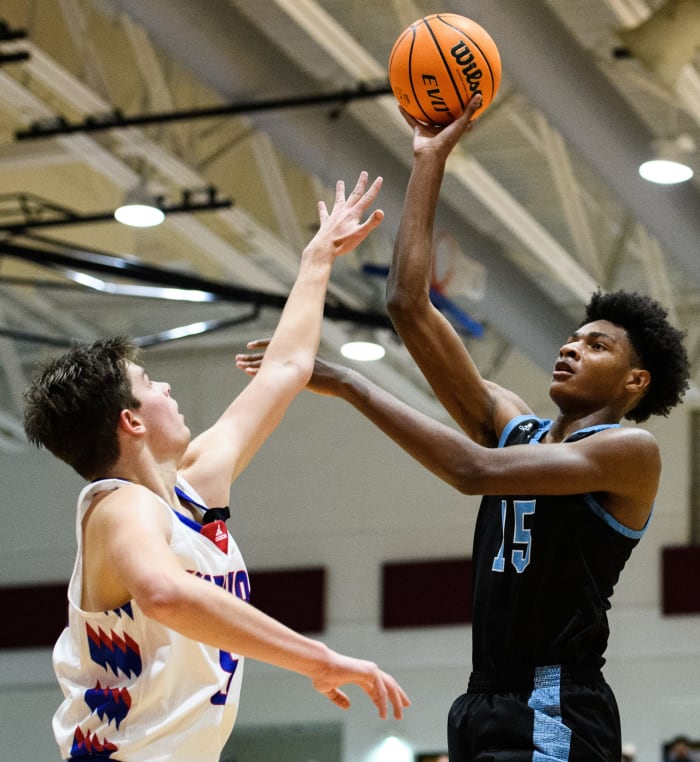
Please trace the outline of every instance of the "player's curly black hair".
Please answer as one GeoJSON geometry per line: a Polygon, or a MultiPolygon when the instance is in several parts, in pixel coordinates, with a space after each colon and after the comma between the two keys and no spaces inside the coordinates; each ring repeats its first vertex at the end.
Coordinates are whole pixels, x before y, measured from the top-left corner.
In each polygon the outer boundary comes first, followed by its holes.
{"type": "Polygon", "coordinates": [[[655,300],[635,292],[618,291],[604,294],[599,290],[593,294],[586,308],[585,317],[580,325],[599,320],[606,320],[624,328],[643,367],[651,373],[651,381],[647,391],[636,407],[628,412],[624,417],[637,422],[645,421],[652,415],[667,416],[672,408],[680,402],[689,386],[689,359],[683,342],[685,333],[669,324],[667,310],[655,300]]]}

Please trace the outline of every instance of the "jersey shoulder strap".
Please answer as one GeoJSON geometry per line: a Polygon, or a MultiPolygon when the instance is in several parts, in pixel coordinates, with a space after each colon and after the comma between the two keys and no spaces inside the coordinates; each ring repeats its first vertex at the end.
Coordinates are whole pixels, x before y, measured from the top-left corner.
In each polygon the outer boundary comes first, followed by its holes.
{"type": "Polygon", "coordinates": [[[551,425],[551,420],[546,419],[542,419],[533,414],[516,416],[505,426],[501,435],[498,446],[503,447],[515,444],[526,444],[532,441],[538,441],[549,429],[551,425]]]}

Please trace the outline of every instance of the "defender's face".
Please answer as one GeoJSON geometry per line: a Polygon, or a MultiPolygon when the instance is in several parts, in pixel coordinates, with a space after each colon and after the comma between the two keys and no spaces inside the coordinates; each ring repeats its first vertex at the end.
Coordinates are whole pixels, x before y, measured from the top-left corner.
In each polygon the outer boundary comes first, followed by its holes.
{"type": "Polygon", "coordinates": [[[128,369],[129,376],[131,380],[133,394],[140,403],[137,414],[143,421],[154,440],[163,444],[170,442],[189,442],[190,432],[184,422],[184,417],[179,411],[177,403],[170,394],[171,388],[167,382],[152,381],[143,367],[130,363],[128,369]]]}
{"type": "Polygon", "coordinates": [[[623,399],[625,383],[629,380],[631,371],[639,366],[625,329],[608,321],[602,320],[585,324],[574,333],[560,349],[558,358],[554,366],[550,388],[550,396],[563,411],[578,406],[587,409],[599,409],[623,399]]]}

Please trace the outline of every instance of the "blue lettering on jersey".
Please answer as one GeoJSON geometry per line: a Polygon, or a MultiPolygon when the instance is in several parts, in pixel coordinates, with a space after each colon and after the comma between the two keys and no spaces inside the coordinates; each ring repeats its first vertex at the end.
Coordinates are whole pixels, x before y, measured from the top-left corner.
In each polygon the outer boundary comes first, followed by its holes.
{"type": "MultiPolygon", "coordinates": [[[[529,564],[531,559],[531,549],[532,541],[531,530],[526,518],[534,514],[536,509],[536,500],[512,500],[514,515],[513,538],[510,544],[510,560],[517,573],[522,573],[529,564]]],[[[502,538],[499,550],[492,563],[492,572],[504,572],[506,561],[505,551],[506,547],[506,522],[508,501],[504,498],[501,502],[501,516],[502,538]]]]}
{"type": "MultiPolygon", "coordinates": [[[[236,571],[230,571],[225,574],[217,575],[208,574],[197,571],[190,572],[204,580],[211,582],[246,602],[250,601],[250,582],[248,574],[244,568],[236,571]]],[[[210,701],[213,705],[222,706],[226,704],[232,680],[240,661],[227,651],[219,650],[219,664],[222,670],[228,674],[225,688],[212,695],[210,701]]]]}
{"type": "Polygon", "coordinates": [[[507,500],[501,500],[501,514],[502,536],[501,544],[499,550],[492,563],[492,570],[496,572],[503,572],[505,568],[505,557],[504,553],[505,547],[505,525],[507,504],[507,500]]]}
{"type": "Polygon", "coordinates": [[[229,674],[225,689],[214,694],[210,700],[213,705],[225,705],[230,688],[231,682],[238,666],[239,660],[234,658],[228,651],[219,650],[219,663],[223,671],[229,674]]]}
{"type": "Polygon", "coordinates": [[[226,591],[235,594],[238,598],[247,602],[250,600],[250,581],[246,570],[242,569],[237,571],[230,571],[225,574],[213,575],[196,571],[191,571],[192,574],[206,581],[212,582],[226,591]]]}

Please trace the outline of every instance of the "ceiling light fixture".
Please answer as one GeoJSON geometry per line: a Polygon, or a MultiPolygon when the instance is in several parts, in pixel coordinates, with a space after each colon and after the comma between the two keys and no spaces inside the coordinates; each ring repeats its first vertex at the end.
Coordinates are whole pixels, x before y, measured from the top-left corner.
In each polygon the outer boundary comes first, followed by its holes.
{"type": "Polygon", "coordinates": [[[660,184],[676,184],[688,181],[693,177],[694,173],[693,169],[689,163],[689,157],[695,150],[694,142],[690,136],[682,135],[672,141],[660,141],[655,144],[656,154],[655,158],[642,163],[639,168],[639,174],[648,181],[660,184]]]}
{"type": "Polygon", "coordinates": [[[147,191],[145,182],[142,178],[135,187],[126,193],[124,203],[114,211],[114,218],[120,223],[131,226],[143,228],[157,226],[164,221],[165,215],[162,209],[158,207],[155,198],[147,191]]]}
{"type": "Polygon", "coordinates": [[[153,205],[140,203],[129,202],[121,206],[115,210],[114,215],[116,220],[123,224],[135,227],[151,227],[159,225],[164,221],[165,215],[162,211],[153,205]]]}
{"type": "Polygon", "coordinates": [[[372,362],[382,359],[386,353],[384,347],[374,341],[366,340],[351,340],[342,345],[341,350],[341,354],[348,359],[364,362],[372,362]]]}
{"type": "Polygon", "coordinates": [[[414,752],[410,745],[405,741],[394,735],[389,735],[381,740],[377,746],[372,751],[370,756],[371,762],[411,762],[414,758],[414,752]]]}
{"type": "Polygon", "coordinates": [[[639,173],[645,180],[659,184],[676,184],[687,181],[693,177],[693,172],[692,168],[685,164],[677,161],[662,159],[648,160],[639,166],[639,173]]]}

